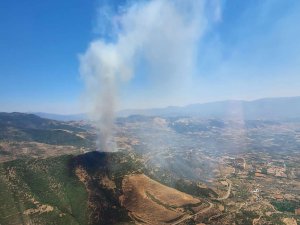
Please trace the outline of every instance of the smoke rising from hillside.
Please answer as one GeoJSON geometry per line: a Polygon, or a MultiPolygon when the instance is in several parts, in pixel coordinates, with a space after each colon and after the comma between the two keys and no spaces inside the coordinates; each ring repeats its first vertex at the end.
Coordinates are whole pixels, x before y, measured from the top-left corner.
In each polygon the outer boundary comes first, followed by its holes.
{"type": "MultiPolygon", "coordinates": [[[[91,42],[86,52],[80,56],[80,71],[86,86],[86,99],[89,109],[91,117],[95,122],[99,131],[99,147],[101,151],[109,151],[111,142],[114,118],[114,114],[117,104],[118,89],[125,83],[129,81],[135,76],[147,76],[147,79],[151,80],[151,87],[155,90],[165,90],[166,95],[172,94],[172,91],[186,91],[195,73],[195,68],[197,57],[197,43],[201,38],[206,28],[209,19],[206,12],[207,7],[207,2],[203,0],[154,0],[135,3],[130,5],[120,13],[111,18],[114,23],[113,35],[106,34],[107,37],[116,36],[112,40],[102,37],[91,42]]],[[[219,4],[215,4],[216,9],[219,4]]]]}

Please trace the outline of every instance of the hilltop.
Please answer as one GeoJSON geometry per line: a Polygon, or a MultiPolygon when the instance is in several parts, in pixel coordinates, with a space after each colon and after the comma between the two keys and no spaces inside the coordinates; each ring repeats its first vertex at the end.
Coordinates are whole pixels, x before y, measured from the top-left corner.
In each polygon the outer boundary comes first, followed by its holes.
{"type": "Polygon", "coordinates": [[[0,208],[0,224],[17,224],[22,223],[45,224],[51,223],[58,224],[131,224],[142,221],[146,224],[163,224],[172,224],[178,221],[188,220],[194,214],[199,214],[210,206],[200,199],[161,184],[143,174],[144,167],[135,156],[122,153],[110,153],[92,152],[76,156],[66,155],[40,160],[20,159],[3,163],[0,170],[0,201],[6,204],[0,208]]]}
{"type": "Polygon", "coordinates": [[[1,161],[15,158],[23,155],[38,156],[42,156],[44,157],[54,155],[70,153],[81,152],[85,149],[94,148],[95,135],[90,127],[84,123],[66,122],[59,121],[42,118],[33,114],[16,113],[0,113],[0,155],[7,157],[5,158],[1,157],[1,161]]]}

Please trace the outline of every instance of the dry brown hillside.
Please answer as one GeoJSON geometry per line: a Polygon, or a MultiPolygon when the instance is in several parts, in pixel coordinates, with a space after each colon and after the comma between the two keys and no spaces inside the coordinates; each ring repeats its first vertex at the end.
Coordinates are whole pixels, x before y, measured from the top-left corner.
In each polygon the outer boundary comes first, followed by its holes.
{"type": "Polygon", "coordinates": [[[161,184],[151,179],[143,174],[135,174],[126,176],[123,180],[122,186],[124,195],[120,197],[122,205],[126,207],[129,211],[131,216],[137,223],[140,222],[148,224],[170,224],[178,220],[183,218],[188,215],[186,210],[186,206],[198,206],[202,204],[200,200],[192,196],[179,191],[161,184]]]}

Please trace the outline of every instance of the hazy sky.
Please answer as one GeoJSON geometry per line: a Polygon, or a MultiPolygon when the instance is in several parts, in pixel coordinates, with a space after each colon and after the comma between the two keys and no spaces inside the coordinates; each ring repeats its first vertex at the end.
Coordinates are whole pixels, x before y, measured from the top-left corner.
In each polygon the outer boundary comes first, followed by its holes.
{"type": "Polygon", "coordinates": [[[99,41],[109,46],[121,46],[123,60],[128,55],[131,74],[130,79],[117,84],[117,108],[142,108],[158,106],[177,105],[228,99],[251,99],[276,96],[295,96],[300,94],[300,0],[231,0],[223,1],[211,0],[207,1],[195,0],[197,9],[186,7],[184,3],[173,12],[168,5],[169,0],[153,0],[158,3],[150,5],[149,1],[128,1],[106,0],[93,1],[75,0],[71,1],[45,0],[41,1],[35,0],[20,1],[12,0],[5,0],[0,2],[0,111],[75,113],[86,111],[85,83],[80,70],[80,56],[85,54],[91,43],[99,41]],[[138,49],[132,56],[132,48],[138,49]]]}

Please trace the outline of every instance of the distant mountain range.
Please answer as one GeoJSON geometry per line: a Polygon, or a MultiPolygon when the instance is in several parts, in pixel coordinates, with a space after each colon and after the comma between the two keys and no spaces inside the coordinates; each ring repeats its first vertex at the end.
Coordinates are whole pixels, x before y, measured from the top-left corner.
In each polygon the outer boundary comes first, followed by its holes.
{"type": "MultiPolygon", "coordinates": [[[[132,109],[119,111],[117,114],[118,117],[126,117],[132,115],[157,116],[169,117],[180,116],[194,116],[208,118],[231,119],[251,120],[254,119],[272,119],[276,120],[278,119],[289,120],[300,119],[300,96],[298,97],[289,97],[267,98],[250,101],[236,100],[232,100],[204,103],[193,104],[181,107],[176,106],[172,106],[164,108],[140,109],[132,109]]],[[[44,113],[34,113],[37,115],[44,118],[66,121],[71,120],[83,120],[88,118],[85,114],[63,115],[44,113]]]]}
{"type": "Polygon", "coordinates": [[[54,120],[63,121],[73,121],[86,120],[87,118],[86,114],[82,113],[83,114],[68,114],[70,115],[55,114],[39,112],[35,112],[37,113],[31,113],[40,117],[54,120]]]}
{"type": "Polygon", "coordinates": [[[228,119],[242,119],[246,120],[257,119],[296,119],[300,118],[300,97],[282,97],[280,98],[267,98],[251,101],[233,100],[205,103],[193,104],[181,107],[174,106],[163,108],[157,108],[141,110],[124,110],[119,112],[118,116],[140,115],[157,116],[196,116],[208,118],[215,117],[213,118],[228,119]]]}

